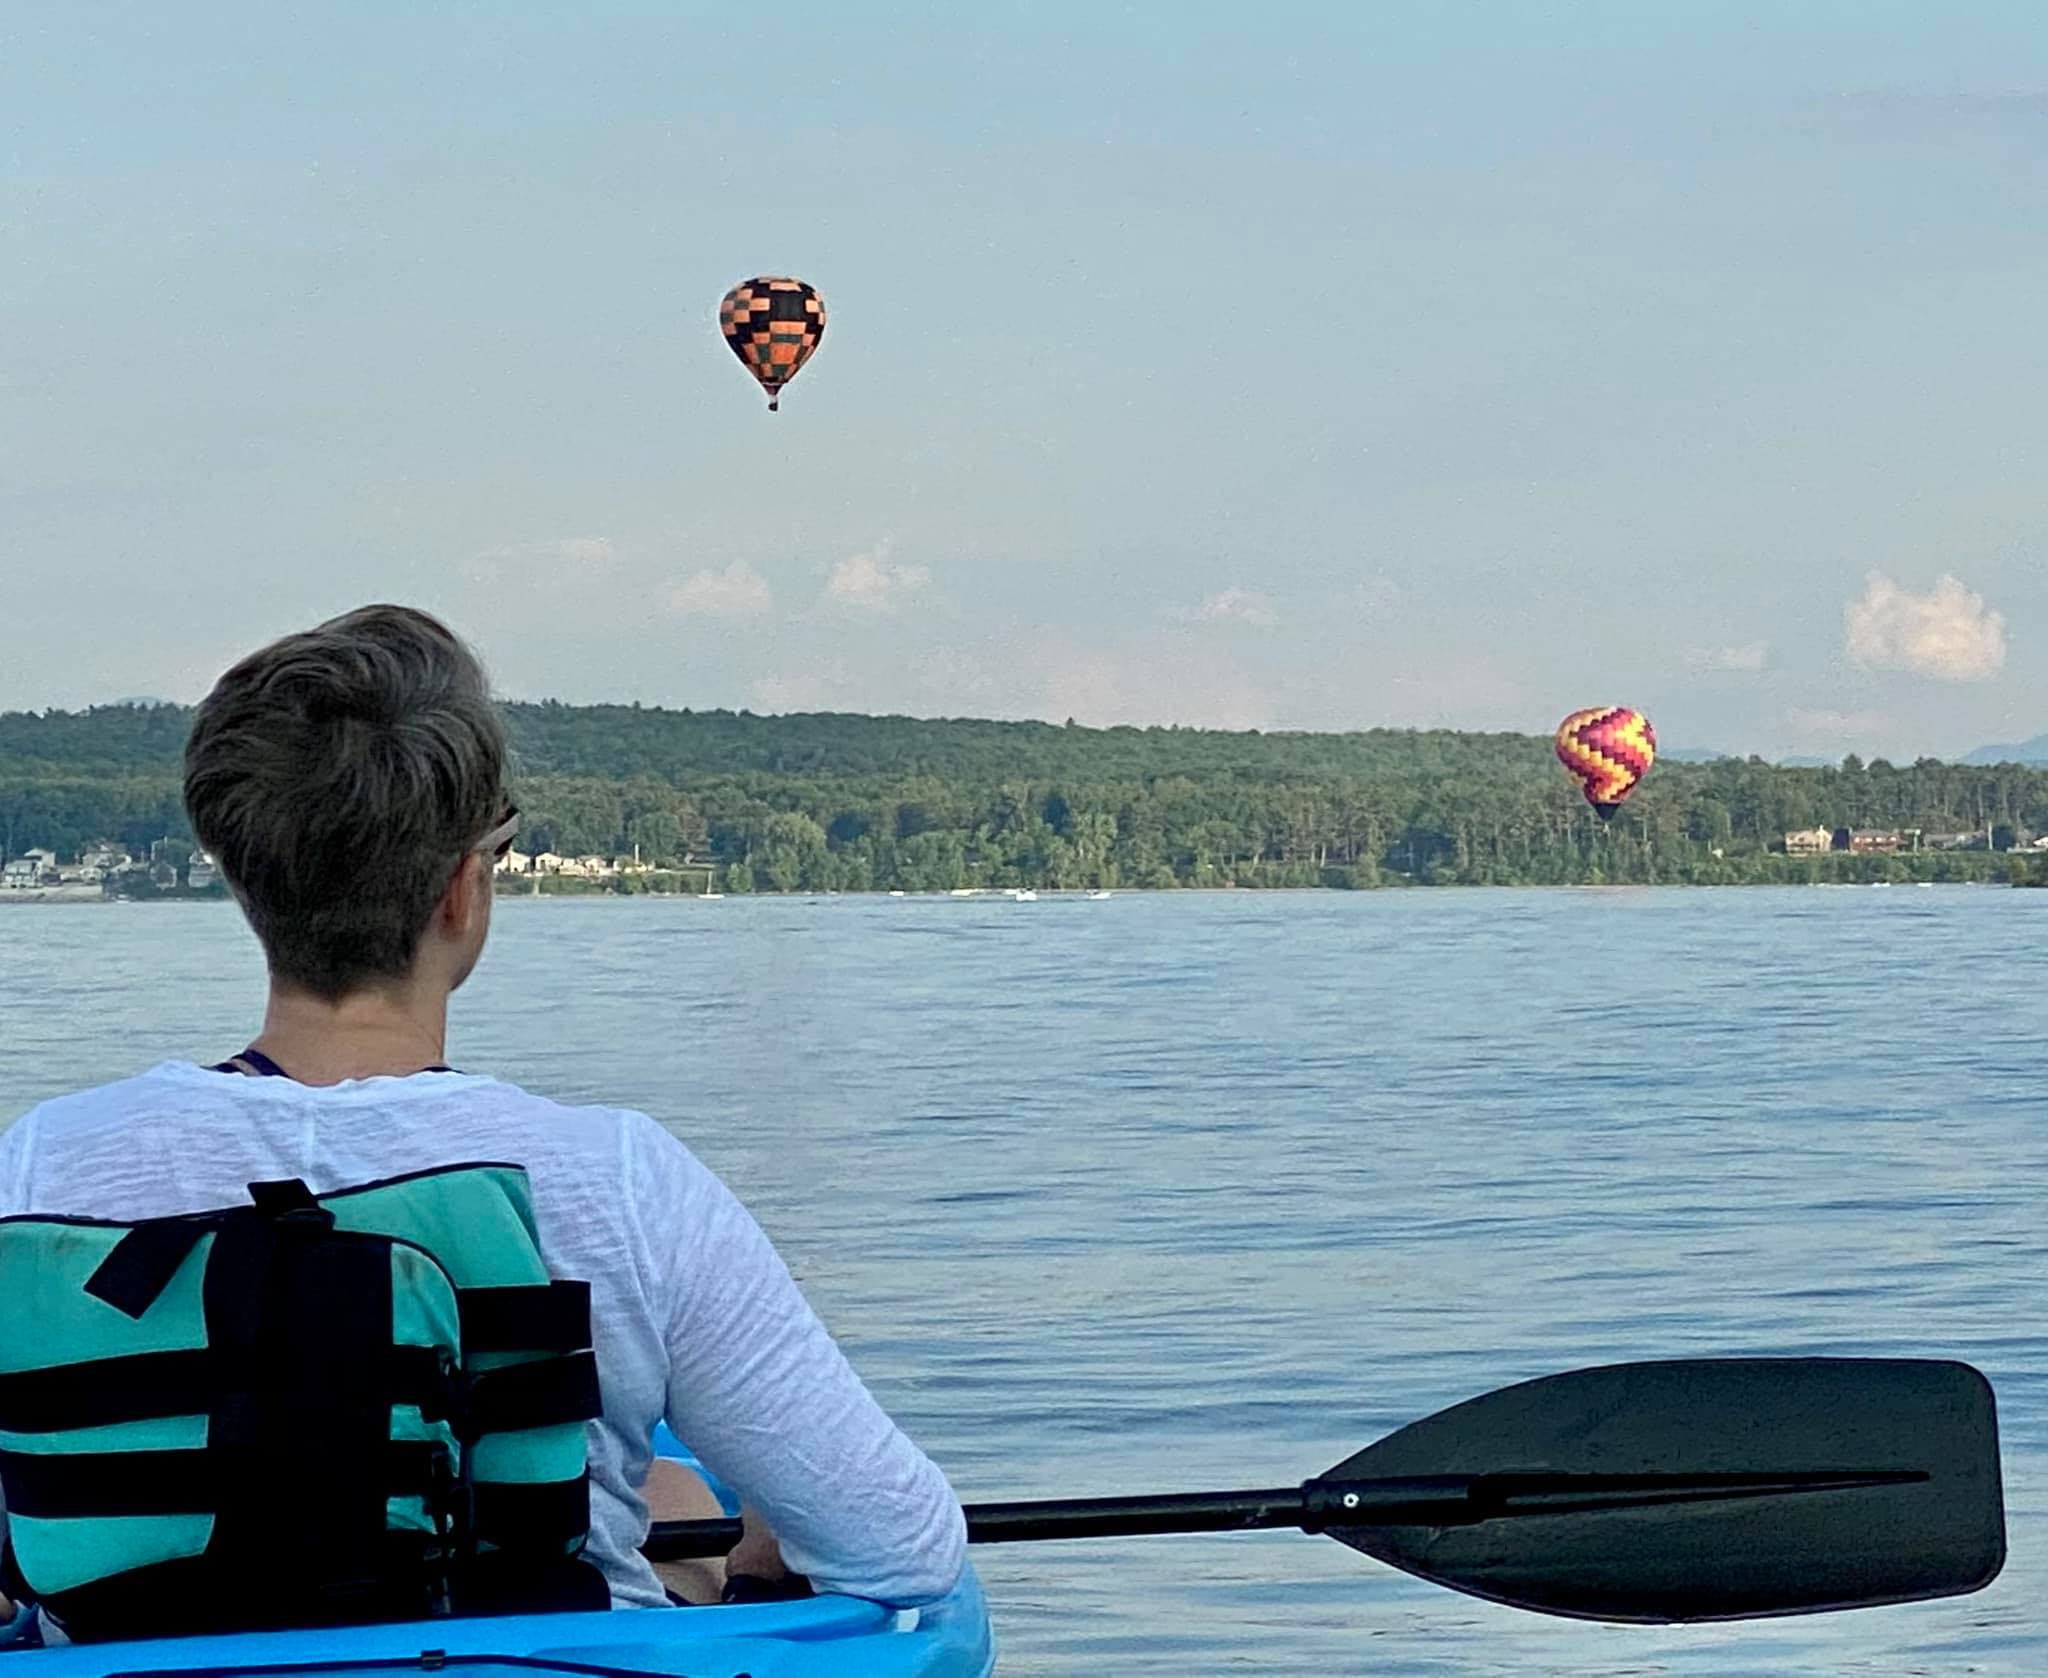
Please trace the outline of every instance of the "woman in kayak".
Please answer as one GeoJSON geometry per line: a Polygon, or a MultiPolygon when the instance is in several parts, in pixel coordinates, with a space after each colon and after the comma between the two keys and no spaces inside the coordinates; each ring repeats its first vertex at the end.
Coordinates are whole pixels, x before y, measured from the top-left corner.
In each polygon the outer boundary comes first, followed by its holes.
{"type": "MultiPolygon", "coordinates": [[[[301,1178],[315,1193],[470,1161],[511,1161],[527,1168],[548,1272],[587,1283],[604,1414],[587,1429],[591,1524],[585,1558],[602,1568],[616,1607],[664,1604],[664,1584],[640,1553],[653,1498],[662,1517],[719,1513],[708,1488],[671,1462],[651,1486],[651,1436],[663,1420],[748,1504],[748,1537],[724,1568],[733,1576],[801,1575],[815,1587],[908,1607],[943,1597],[963,1571],[965,1534],[959,1503],[939,1470],[881,1411],[808,1306],[762,1230],[721,1181],[658,1123],[635,1111],[561,1105],[496,1078],[454,1070],[445,1061],[448,1001],[480,959],[491,921],[493,861],[514,843],[519,819],[504,794],[505,742],[480,664],[440,622],[408,608],[372,605],[262,649],[228,670],[199,708],[186,752],[185,799],[196,838],[222,869],[266,954],[271,986],[261,1031],[241,1054],[213,1066],[180,1061],[38,1106],[0,1137],[0,1216],[34,1211],[129,1221],[241,1202],[251,1182],[301,1178]]],[[[723,1580],[699,1568],[688,1595],[716,1597],[723,1580]]]]}

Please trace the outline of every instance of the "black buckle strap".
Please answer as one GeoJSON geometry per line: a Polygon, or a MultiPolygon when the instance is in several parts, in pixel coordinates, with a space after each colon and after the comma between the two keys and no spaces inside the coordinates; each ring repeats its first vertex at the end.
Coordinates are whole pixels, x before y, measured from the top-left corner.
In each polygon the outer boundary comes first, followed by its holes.
{"type": "MultiPolygon", "coordinates": [[[[10,1515],[32,1518],[118,1517],[217,1513],[225,1501],[275,1497],[277,1476],[291,1471],[292,1464],[269,1452],[206,1448],[83,1454],[0,1451],[0,1481],[10,1515]]],[[[448,1484],[447,1448],[428,1441],[391,1441],[371,1465],[382,1476],[381,1496],[437,1498],[448,1484]]]]}
{"type": "Polygon", "coordinates": [[[0,1430],[17,1433],[43,1433],[206,1412],[220,1384],[219,1357],[207,1348],[121,1356],[0,1375],[0,1430]]]}
{"type": "Polygon", "coordinates": [[[590,1289],[588,1282],[557,1280],[541,1285],[462,1289],[459,1295],[461,1330],[465,1354],[523,1351],[576,1352],[591,1346],[590,1289]]]}
{"type": "MultiPolygon", "coordinates": [[[[248,1358],[211,1347],[129,1355],[0,1375],[0,1432],[43,1433],[207,1413],[228,1394],[247,1392],[258,1379],[248,1358]]],[[[389,1372],[385,1385],[391,1403],[416,1405],[428,1421],[446,1419],[457,1409],[455,1378],[436,1347],[393,1345],[389,1350],[389,1372]]]]}
{"type": "Polygon", "coordinates": [[[586,1351],[484,1372],[472,1378],[467,1407],[459,1428],[466,1442],[484,1435],[593,1420],[603,1413],[595,1354],[586,1351]]]}
{"type": "Polygon", "coordinates": [[[572,1480],[525,1484],[479,1483],[474,1487],[475,1533],[479,1541],[498,1549],[559,1556],[579,1545],[589,1529],[589,1485],[587,1473],[572,1480]]]}
{"type": "MultiPolygon", "coordinates": [[[[333,1584],[309,1578],[293,1557],[278,1558],[265,1565],[226,1564],[208,1555],[149,1564],[63,1591],[45,1593],[40,1601],[74,1644],[90,1644],[132,1639],[140,1626],[152,1637],[180,1637],[424,1619],[434,1612],[437,1563],[422,1551],[418,1536],[392,1534],[379,1548],[375,1578],[333,1584]]],[[[330,1663],[334,1670],[364,1666],[357,1661],[330,1663]]],[[[406,1665],[417,1675],[423,1662],[416,1654],[406,1665]]]]}

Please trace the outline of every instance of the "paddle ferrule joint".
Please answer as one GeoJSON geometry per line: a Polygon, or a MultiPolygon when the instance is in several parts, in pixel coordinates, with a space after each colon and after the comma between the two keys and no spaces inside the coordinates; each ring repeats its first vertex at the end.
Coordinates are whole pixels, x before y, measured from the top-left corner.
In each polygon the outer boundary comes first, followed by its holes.
{"type": "Polygon", "coordinates": [[[1353,1479],[1314,1478],[1303,1483],[1302,1529],[1313,1533],[1343,1527],[1420,1526],[1466,1525],[1485,1518],[1489,1510],[1474,1495],[1474,1481],[1466,1476],[1353,1479]]]}

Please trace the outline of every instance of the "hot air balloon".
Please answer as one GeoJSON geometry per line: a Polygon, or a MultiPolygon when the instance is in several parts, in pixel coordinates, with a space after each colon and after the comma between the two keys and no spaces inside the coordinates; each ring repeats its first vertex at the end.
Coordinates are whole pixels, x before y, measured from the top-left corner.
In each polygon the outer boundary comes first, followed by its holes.
{"type": "Polygon", "coordinates": [[[1610,820],[1619,805],[1650,771],[1655,757],[1655,731],[1646,716],[1627,707],[1598,707],[1575,712],[1562,721],[1555,734],[1555,753],[1568,772],[1581,782],[1586,798],[1603,820],[1610,820]]]}
{"type": "Polygon", "coordinates": [[[779,409],[779,393],[815,352],[824,332],[827,314],[815,289],[803,281],[785,277],[756,277],[734,286],[721,301],[718,320],[726,341],[767,393],[770,412],[779,409]]]}

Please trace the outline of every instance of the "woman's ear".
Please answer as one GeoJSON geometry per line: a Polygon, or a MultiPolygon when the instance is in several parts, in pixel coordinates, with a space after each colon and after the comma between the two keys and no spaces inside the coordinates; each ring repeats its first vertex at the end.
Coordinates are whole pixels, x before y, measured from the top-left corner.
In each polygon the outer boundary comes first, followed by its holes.
{"type": "Polygon", "coordinates": [[[470,875],[472,886],[471,921],[472,927],[478,919],[488,919],[494,890],[495,879],[494,858],[484,854],[474,854],[467,860],[464,871],[470,875]]]}
{"type": "Polygon", "coordinates": [[[491,858],[471,852],[458,867],[436,911],[437,928],[445,934],[460,939],[473,932],[478,915],[487,912],[493,883],[491,858]]]}

